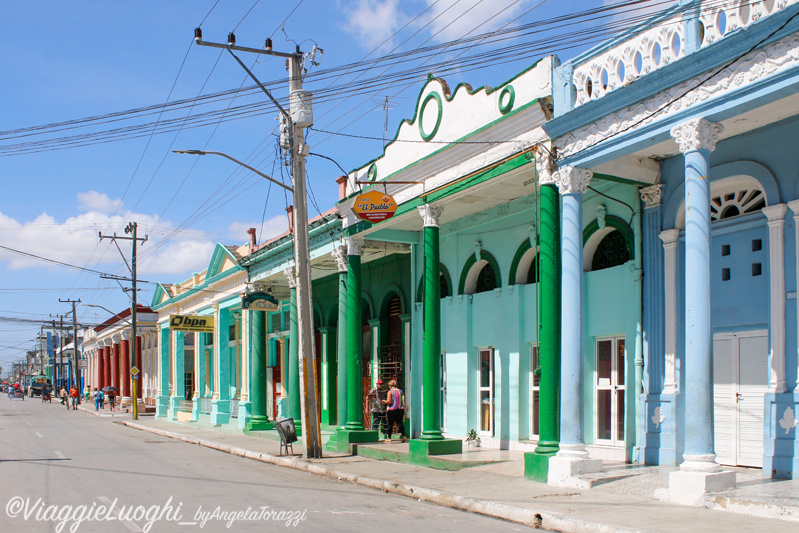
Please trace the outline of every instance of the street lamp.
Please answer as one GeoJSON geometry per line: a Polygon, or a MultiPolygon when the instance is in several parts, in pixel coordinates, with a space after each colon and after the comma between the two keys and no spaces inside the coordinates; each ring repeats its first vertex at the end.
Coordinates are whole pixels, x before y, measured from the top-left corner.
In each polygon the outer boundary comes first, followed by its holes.
{"type": "Polygon", "coordinates": [[[123,321],[129,325],[132,325],[130,321],[124,318],[120,315],[108,309],[103,306],[95,304],[84,304],[85,307],[91,307],[100,308],[104,310],[123,321]]]}
{"type": "Polygon", "coordinates": [[[173,150],[174,153],[192,155],[218,155],[226,158],[240,165],[273,183],[293,193],[293,188],[290,187],[280,182],[265,174],[225,153],[213,151],[191,150],[173,150]]]}

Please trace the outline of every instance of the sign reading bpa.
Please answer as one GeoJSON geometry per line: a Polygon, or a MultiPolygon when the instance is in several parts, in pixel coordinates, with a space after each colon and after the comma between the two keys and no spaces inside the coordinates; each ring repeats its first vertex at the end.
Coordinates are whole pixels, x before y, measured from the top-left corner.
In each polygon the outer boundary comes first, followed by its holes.
{"type": "Polygon", "coordinates": [[[214,317],[209,316],[180,315],[172,314],[170,316],[170,329],[177,331],[191,332],[212,333],[214,332],[214,317]]]}

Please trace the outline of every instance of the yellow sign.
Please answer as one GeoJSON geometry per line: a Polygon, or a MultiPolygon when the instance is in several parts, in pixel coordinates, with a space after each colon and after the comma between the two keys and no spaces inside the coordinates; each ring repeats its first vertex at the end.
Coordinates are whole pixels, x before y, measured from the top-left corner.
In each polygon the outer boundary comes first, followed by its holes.
{"type": "Polygon", "coordinates": [[[380,222],[389,218],[393,217],[397,209],[397,204],[392,196],[375,190],[372,190],[356,197],[352,210],[357,217],[373,223],[380,222]]]}
{"type": "Polygon", "coordinates": [[[213,316],[175,315],[177,314],[170,314],[170,329],[174,331],[212,333],[214,332],[214,320],[213,316]]]}

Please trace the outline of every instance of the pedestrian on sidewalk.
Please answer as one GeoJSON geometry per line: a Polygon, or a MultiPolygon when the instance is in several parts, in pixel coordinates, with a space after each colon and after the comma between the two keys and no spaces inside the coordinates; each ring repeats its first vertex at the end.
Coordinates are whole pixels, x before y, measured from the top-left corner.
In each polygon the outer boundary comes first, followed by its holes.
{"type": "Polygon", "coordinates": [[[91,389],[89,385],[86,385],[84,392],[84,401],[88,403],[89,402],[92,395],[91,393],[91,389]]]}
{"type": "Polygon", "coordinates": [[[95,386],[94,392],[95,408],[95,410],[99,410],[99,408],[103,406],[104,400],[104,394],[102,390],[98,390],[95,386]]]}
{"type": "Polygon", "coordinates": [[[407,441],[407,437],[404,426],[404,396],[402,391],[396,385],[396,380],[389,380],[389,389],[386,400],[383,402],[388,406],[387,413],[387,436],[385,443],[391,443],[391,436],[393,432],[394,423],[396,424],[403,443],[407,441]]]}
{"type": "Polygon", "coordinates": [[[59,396],[61,401],[61,405],[66,405],[68,410],[69,409],[68,398],[68,394],[66,390],[66,388],[62,387],[60,391],[59,396]]]}
{"type": "Polygon", "coordinates": [[[115,410],[116,395],[113,392],[109,392],[108,397],[109,404],[112,415],[114,414],[115,410]]]}
{"type": "Polygon", "coordinates": [[[74,386],[70,388],[69,394],[71,398],[71,405],[73,410],[77,410],[77,407],[79,399],[79,393],[78,389],[74,386]]]}
{"type": "Polygon", "coordinates": [[[385,394],[382,387],[383,383],[383,379],[378,379],[375,387],[368,392],[366,397],[370,408],[372,424],[371,425],[372,430],[380,430],[380,426],[382,426],[382,433],[387,433],[386,424],[387,426],[386,413],[385,394]]]}

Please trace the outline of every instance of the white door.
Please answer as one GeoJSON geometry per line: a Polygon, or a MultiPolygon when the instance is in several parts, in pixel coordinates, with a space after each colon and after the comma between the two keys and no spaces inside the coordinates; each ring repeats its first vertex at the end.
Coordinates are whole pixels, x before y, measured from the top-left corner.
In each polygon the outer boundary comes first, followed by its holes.
{"type": "Polygon", "coordinates": [[[596,379],[595,383],[596,399],[595,429],[596,443],[613,446],[624,446],[625,430],[625,341],[624,337],[598,339],[596,343],[596,379]]]}
{"type": "Polygon", "coordinates": [[[493,348],[480,348],[478,360],[479,368],[479,414],[480,434],[488,436],[493,436],[494,428],[494,352],[493,348]]]}
{"type": "Polygon", "coordinates": [[[762,467],[764,450],[764,396],[768,389],[768,331],[754,331],[733,334],[727,333],[714,335],[713,351],[714,371],[714,442],[718,462],[727,465],[762,467]]]}

